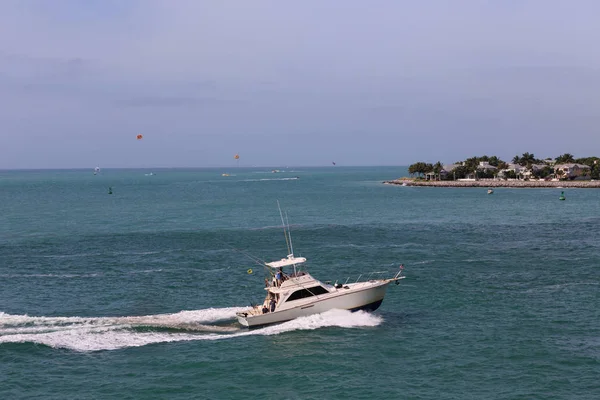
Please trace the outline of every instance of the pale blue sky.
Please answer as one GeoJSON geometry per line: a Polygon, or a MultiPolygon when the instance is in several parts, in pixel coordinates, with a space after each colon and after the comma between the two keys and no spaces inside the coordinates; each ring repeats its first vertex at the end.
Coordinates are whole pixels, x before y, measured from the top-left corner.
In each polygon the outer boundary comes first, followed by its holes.
{"type": "Polygon", "coordinates": [[[240,166],[273,166],[354,165],[406,165],[418,161],[447,163],[477,155],[495,155],[507,159],[527,151],[541,158],[568,152],[578,156],[600,155],[600,54],[598,50],[600,1],[486,1],[482,0],[412,1],[340,1],[62,0],[5,0],[0,2],[0,168],[234,166],[233,154],[240,153],[240,166]],[[145,136],[142,142],[134,140],[138,132],[145,136]]]}

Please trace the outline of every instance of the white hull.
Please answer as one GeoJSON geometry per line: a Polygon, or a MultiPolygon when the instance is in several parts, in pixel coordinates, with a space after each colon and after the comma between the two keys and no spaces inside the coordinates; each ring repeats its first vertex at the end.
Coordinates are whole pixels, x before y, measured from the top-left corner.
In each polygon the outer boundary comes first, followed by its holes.
{"type": "Polygon", "coordinates": [[[334,289],[329,293],[309,298],[294,301],[294,308],[286,308],[263,314],[238,313],[237,317],[240,324],[249,328],[254,327],[287,321],[300,317],[321,313],[333,309],[357,310],[362,308],[373,310],[379,307],[385,295],[387,287],[391,280],[378,280],[376,281],[363,282],[345,285],[344,288],[334,289]]]}

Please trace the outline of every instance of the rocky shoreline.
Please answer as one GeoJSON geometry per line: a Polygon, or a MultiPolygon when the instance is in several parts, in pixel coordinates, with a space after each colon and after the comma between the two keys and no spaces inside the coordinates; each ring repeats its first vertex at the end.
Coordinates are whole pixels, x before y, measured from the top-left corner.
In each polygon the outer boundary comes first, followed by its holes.
{"type": "Polygon", "coordinates": [[[458,181],[419,181],[407,179],[398,179],[398,180],[383,181],[384,184],[409,186],[430,187],[473,187],[496,188],[500,187],[513,188],[600,188],[600,181],[581,180],[571,181],[535,181],[513,180],[480,180],[458,181]]]}

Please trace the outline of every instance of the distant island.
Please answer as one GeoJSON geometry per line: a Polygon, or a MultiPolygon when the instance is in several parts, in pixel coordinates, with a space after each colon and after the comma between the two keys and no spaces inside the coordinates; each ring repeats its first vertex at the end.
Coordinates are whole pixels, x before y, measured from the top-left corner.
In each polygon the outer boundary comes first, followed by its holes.
{"type": "Polygon", "coordinates": [[[600,188],[600,157],[575,158],[572,154],[566,153],[554,158],[536,159],[533,153],[525,153],[520,156],[515,156],[510,163],[502,160],[495,156],[472,157],[452,164],[444,165],[439,161],[434,164],[419,162],[410,165],[408,171],[411,177],[404,177],[389,181],[384,181],[385,184],[393,184],[407,186],[468,187],[562,187],[600,188]]]}

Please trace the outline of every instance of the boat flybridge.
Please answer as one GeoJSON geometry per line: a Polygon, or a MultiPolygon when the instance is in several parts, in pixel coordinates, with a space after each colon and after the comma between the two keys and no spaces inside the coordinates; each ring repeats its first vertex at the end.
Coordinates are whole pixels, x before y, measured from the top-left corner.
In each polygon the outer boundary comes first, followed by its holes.
{"type": "Polygon", "coordinates": [[[369,279],[375,274],[382,273],[371,273],[365,281],[359,281],[360,277],[353,283],[348,283],[348,278],[344,284],[337,283],[331,284],[321,282],[300,267],[307,261],[305,257],[295,257],[292,252],[286,258],[276,261],[265,263],[270,278],[265,278],[265,286],[266,296],[263,303],[237,313],[237,318],[240,324],[249,328],[287,321],[300,317],[324,312],[333,309],[341,309],[353,311],[363,310],[374,311],[381,305],[388,285],[392,282],[399,284],[399,280],[406,278],[402,274],[402,267],[392,278],[382,279],[369,279]]]}

